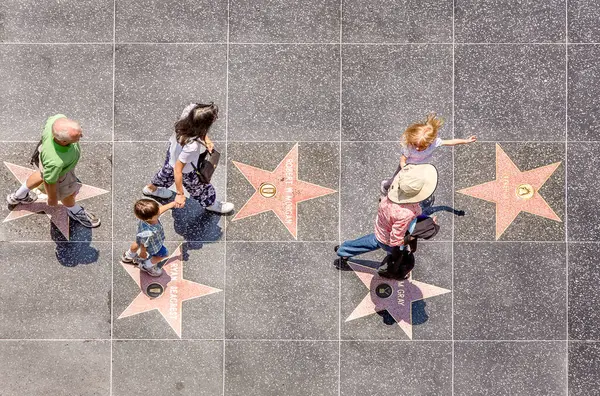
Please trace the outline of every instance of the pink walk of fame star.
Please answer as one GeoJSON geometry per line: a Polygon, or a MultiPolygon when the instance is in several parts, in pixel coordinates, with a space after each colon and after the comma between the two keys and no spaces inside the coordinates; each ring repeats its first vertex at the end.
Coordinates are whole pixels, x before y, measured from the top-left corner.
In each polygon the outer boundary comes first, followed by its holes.
{"type": "Polygon", "coordinates": [[[183,267],[184,263],[182,259],[181,244],[168,259],[162,268],[164,272],[158,277],[153,277],[144,272],[140,271],[138,267],[130,264],[121,263],[122,267],[126,270],[140,288],[144,289],[152,283],[158,283],[164,286],[164,290],[163,294],[156,298],[151,298],[142,292],[138,295],[118,318],[119,319],[154,310],[158,310],[180,339],[181,337],[182,327],[183,305],[184,301],[205,296],[222,291],[222,290],[211,287],[187,280],[183,278],[183,267]]]}
{"type": "MultiPolygon", "coordinates": [[[[52,207],[47,204],[47,198],[41,198],[31,204],[20,204],[16,205],[3,222],[7,222],[42,212],[46,213],[50,219],[65,237],[69,241],[69,217],[67,213],[67,209],[59,202],[58,206],[52,207]]],[[[4,162],[5,165],[22,185],[32,173],[36,172],[36,170],[6,162],[4,162]]],[[[83,184],[76,197],[76,201],[80,201],[104,194],[108,193],[109,191],[83,184]]]]}
{"type": "Polygon", "coordinates": [[[395,320],[408,337],[412,340],[412,314],[411,310],[412,302],[448,293],[450,290],[421,282],[412,280],[412,277],[406,280],[400,281],[382,277],[378,274],[376,269],[352,263],[348,263],[355,273],[363,283],[370,291],[370,292],[355,309],[346,320],[346,322],[379,312],[386,310],[395,320]]]}
{"type": "Polygon", "coordinates": [[[556,221],[561,222],[561,220],[539,193],[539,190],[559,166],[559,162],[522,172],[518,168],[497,143],[496,146],[496,179],[492,181],[460,190],[457,192],[491,202],[496,203],[496,239],[497,241],[521,211],[526,212],[556,221]]]}
{"type": "Polygon", "coordinates": [[[274,171],[268,171],[234,161],[232,161],[254,188],[255,192],[235,216],[232,221],[238,220],[272,210],[286,227],[293,237],[297,239],[297,203],[334,193],[335,190],[298,180],[298,144],[296,144],[280,163],[274,171]]]}

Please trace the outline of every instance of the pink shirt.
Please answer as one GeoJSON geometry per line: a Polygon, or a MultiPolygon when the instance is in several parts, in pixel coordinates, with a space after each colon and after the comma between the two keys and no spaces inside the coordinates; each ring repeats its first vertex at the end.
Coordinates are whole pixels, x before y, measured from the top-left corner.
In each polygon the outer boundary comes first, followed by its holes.
{"type": "Polygon", "coordinates": [[[407,204],[397,204],[391,201],[387,197],[383,197],[379,205],[377,217],[375,223],[375,235],[378,241],[389,246],[399,246],[403,245],[404,236],[410,224],[422,211],[419,203],[407,204]]]}

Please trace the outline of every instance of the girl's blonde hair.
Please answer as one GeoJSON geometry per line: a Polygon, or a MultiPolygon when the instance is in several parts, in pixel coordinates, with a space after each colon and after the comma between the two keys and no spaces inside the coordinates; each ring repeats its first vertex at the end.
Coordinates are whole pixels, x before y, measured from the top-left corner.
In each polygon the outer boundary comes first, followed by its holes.
{"type": "Polygon", "coordinates": [[[405,148],[410,146],[416,148],[424,149],[430,146],[434,142],[437,137],[438,131],[444,122],[443,119],[437,117],[435,113],[430,113],[424,122],[419,122],[411,124],[405,131],[402,136],[402,144],[405,148]]]}

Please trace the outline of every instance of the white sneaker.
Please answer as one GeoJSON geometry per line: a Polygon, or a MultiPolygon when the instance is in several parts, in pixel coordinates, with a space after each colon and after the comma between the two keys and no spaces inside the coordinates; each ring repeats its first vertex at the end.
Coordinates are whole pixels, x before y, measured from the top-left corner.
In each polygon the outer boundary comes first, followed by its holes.
{"type": "Polygon", "coordinates": [[[224,214],[232,212],[234,209],[234,204],[228,202],[220,201],[216,201],[214,204],[205,208],[206,210],[217,213],[224,214]]]}
{"type": "Polygon", "coordinates": [[[145,186],[142,191],[144,195],[149,196],[154,196],[159,198],[166,199],[170,198],[172,195],[172,191],[166,188],[162,187],[157,187],[156,191],[152,191],[146,186],[145,186]]]}
{"type": "Polygon", "coordinates": [[[152,266],[148,267],[144,266],[144,263],[140,263],[138,266],[139,269],[147,273],[151,276],[153,277],[157,277],[162,275],[163,271],[162,269],[155,266],[152,266]]]}

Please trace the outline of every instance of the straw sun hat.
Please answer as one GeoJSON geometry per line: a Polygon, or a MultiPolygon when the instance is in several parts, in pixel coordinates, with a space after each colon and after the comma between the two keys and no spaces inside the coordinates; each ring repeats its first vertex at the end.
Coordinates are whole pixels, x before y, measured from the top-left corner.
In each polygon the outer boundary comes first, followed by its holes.
{"type": "Polygon", "coordinates": [[[400,204],[415,203],[422,201],[426,199],[433,194],[437,186],[437,181],[438,177],[436,167],[430,164],[408,164],[395,177],[388,191],[388,197],[392,202],[400,204]]]}

